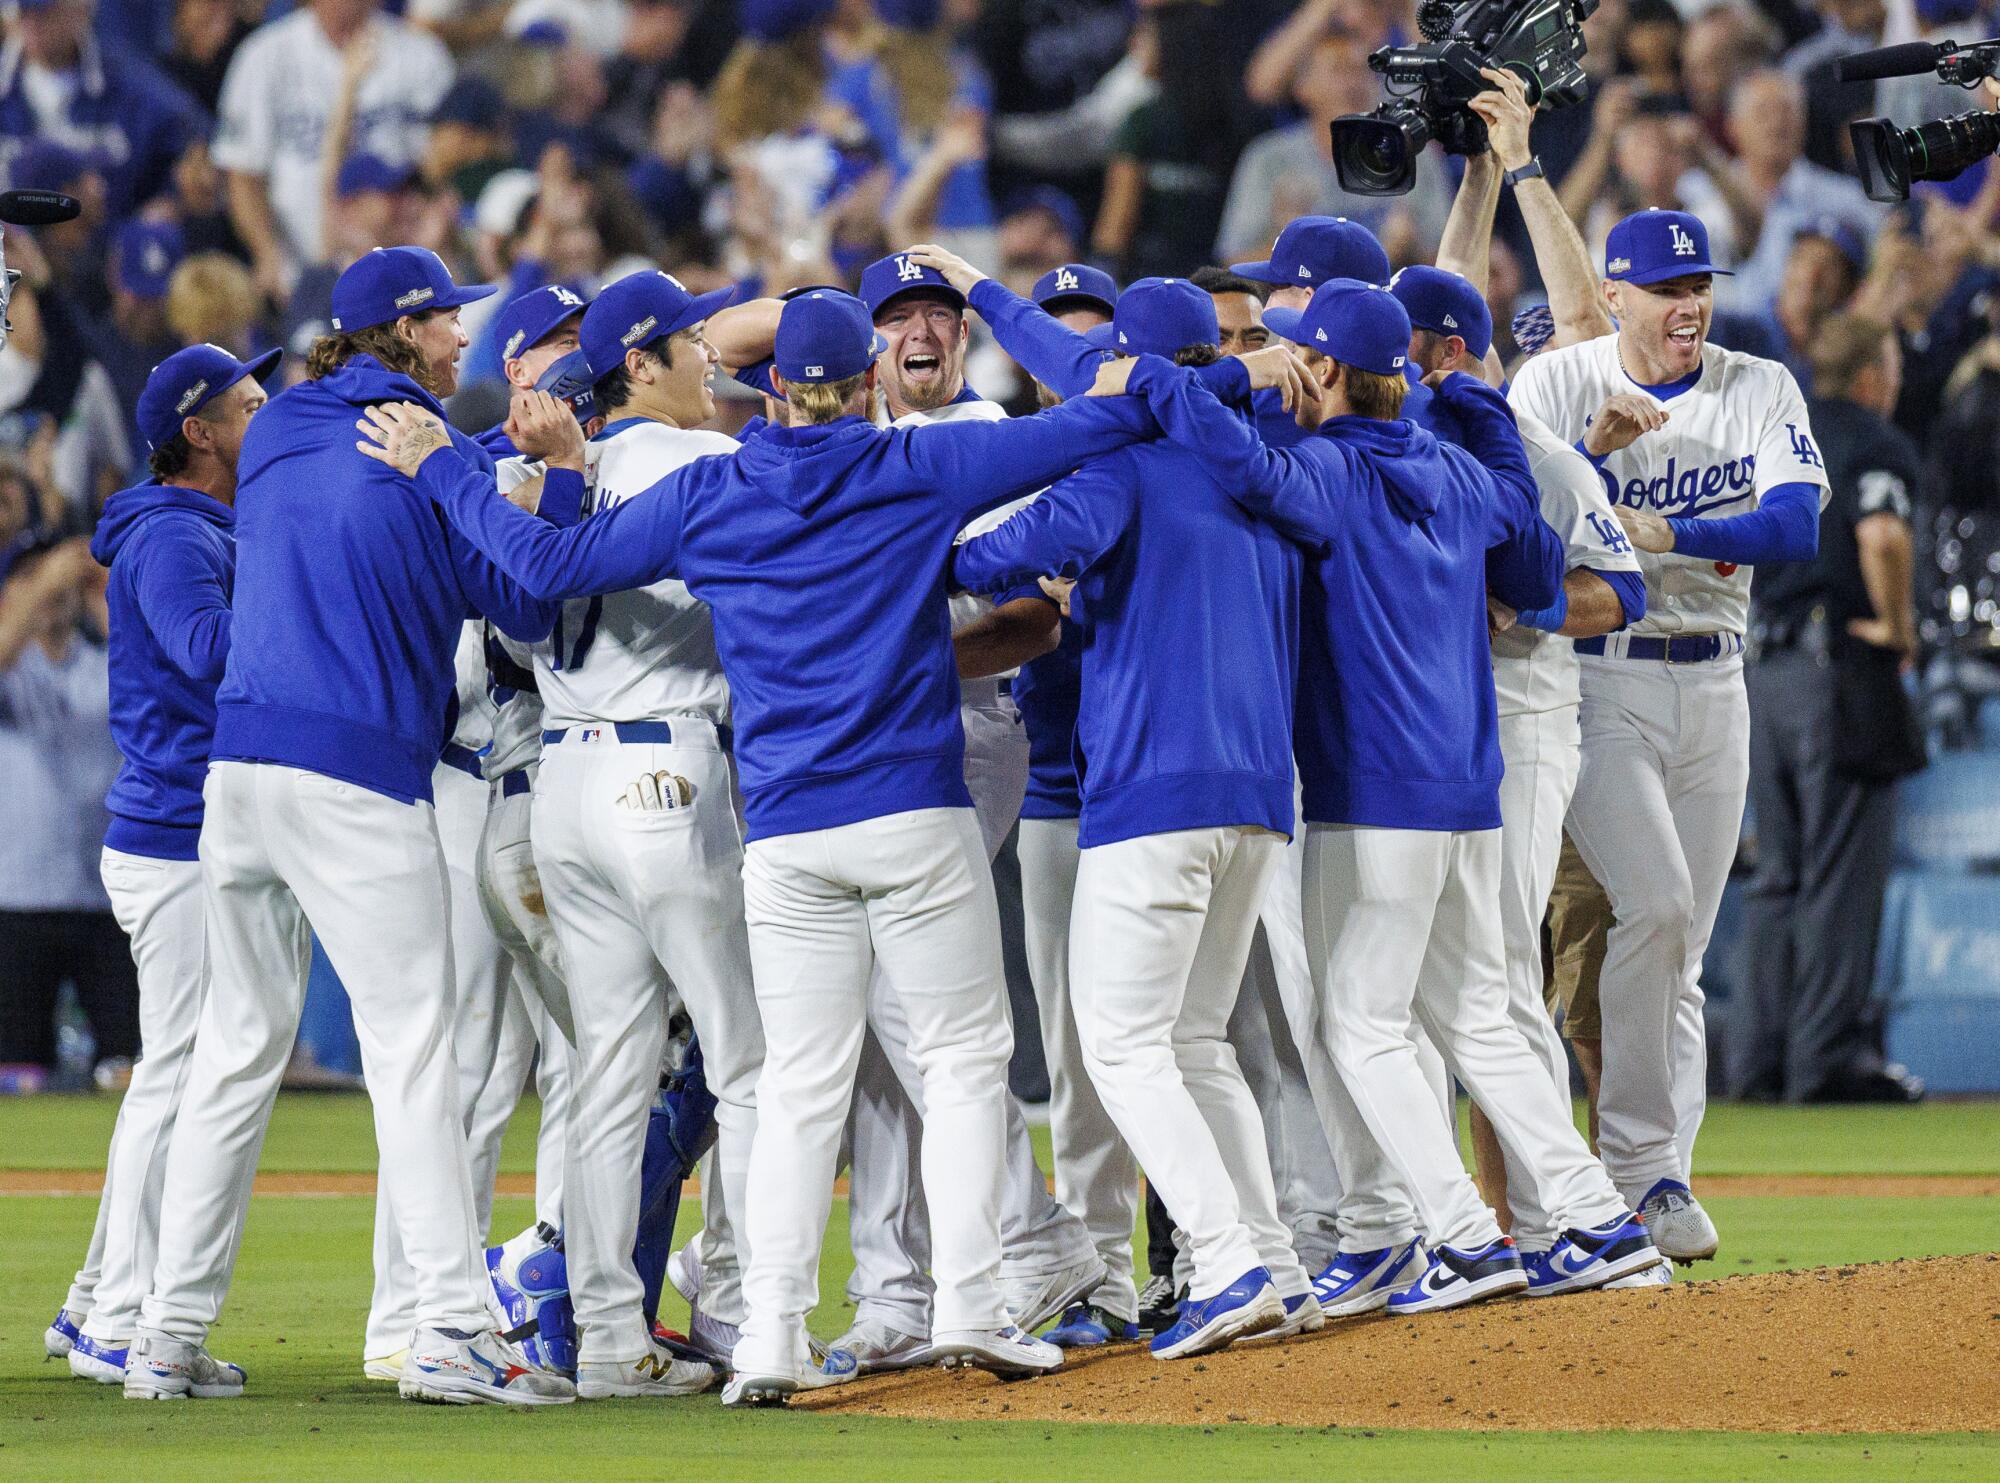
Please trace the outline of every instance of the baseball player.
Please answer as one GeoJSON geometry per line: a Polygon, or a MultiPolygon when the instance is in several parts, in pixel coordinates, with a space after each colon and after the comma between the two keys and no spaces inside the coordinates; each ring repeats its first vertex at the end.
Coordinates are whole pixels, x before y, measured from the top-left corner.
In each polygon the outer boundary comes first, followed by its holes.
{"type": "Polygon", "coordinates": [[[924,1091],[923,1173],[934,1243],[934,1355],[1017,1375],[1053,1369],[1062,1352],[1025,1334],[1009,1319],[998,1283],[1008,1029],[992,883],[966,785],[943,573],[952,535],[977,513],[1145,433],[1144,410],[1100,401],[1009,423],[882,431],[859,417],[873,393],[876,339],[865,304],[845,294],[819,290],[785,304],[775,340],[774,386],[785,393],[795,425],[765,430],[734,457],[702,459],[560,536],[503,502],[462,458],[430,458],[448,441],[435,416],[413,407],[371,409],[383,459],[415,473],[452,523],[546,597],[624,590],[678,575],[709,606],[735,712],[746,816],[745,901],[766,1056],[746,1199],[746,1314],[725,1404],[765,1403],[837,1378],[812,1367],[803,1320],[815,1302],[818,1257],[876,962],[903,1006],[924,1091]]]}
{"type": "MultiPolygon", "coordinates": [[[[444,527],[406,481],[354,454],[352,427],[363,406],[385,397],[427,404],[452,390],[465,339],[456,310],[491,290],[455,285],[441,260],[422,248],[372,251],[342,273],[333,293],[334,333],[315,343],[307,380],[257,415],[242,451],[231,651],[218,699],[201,845],[211,975],[164,1182],[158,1262],[127,1365],[127,1397],[240,1396],[244,1372],[211,1358],[202,1346],[228,1285],[257,1153],[298,1023],[311,922],[351,997],[376,1120],[381,1186],[416,1278],[417,1324],[398,1391],[409,1399],[544,1405],[574,1398],[569,1381],[529,1368],[490,1328],[451,1039],[452,981],[447,878],[429,797],[461,624],[479,610],[522,639],[541,637],[553,618],[444,527]]],[[[550,474],[541,501],[550,518],[572,518],[583,494],[580,472],[550,474]]]]}
{"type": "Polygon", "coordinates": [[[1748,712],[1740,659],[1752,565],[1812,556],[1828,483],[1795,380],[1780,364],[1706,344],[1714,268],[1703,223],[1688,213],[1649,209],[1618,222],[1608,238],[1604,290],[1619,326],[1616,334],[1544,353],[1525,364],[1512,396],[1595,462],[1647,579],[1647,616],[1630,631],[1580,641],[1582,760],[1568,827],[1586,864],[1608,893],[1614,913],[1600,985],[1605,1055],[1599,1112],[1604,1160],[1667,1256],[1683,1261],[1712,1257],[1719,1238],[1688,1184],[1694,1142],[1705,1104],[1705,1050],[1699,970],[1738,838],[1747,783],[1748,712]]]}
{"type": "Polygon", "coordinates": [[[1467,376],[1444,377],[1436,396],[1468,438],[1462,450],[1394,418],[1403,400],[1411,322],[1393,294],[1355,281],[1334,280],[1302,312],[1267,310],[1267,323],[1306,352],[1320,391],[1320,434],[1289,451],[1266,449],[1250,428],[1185,378],[1157,417],[1243,501],[1328,549],[1307,578],[1298,745],[1308,821],[1306,918],[1330,1052],[1371,1133],[1411,1191],[1431,1248],[1421,1277],[1386,1302],[1390,1312],[1424,1312],[1527,1287],[1526,1274],[1460,1165],[1453,1130],[1423,1074],[1409,1033],[1412,1011],[1542,1189],[1575,1253],[1568,1277],[1604,1281],[1661,1260],[1577,1134],[1544,1066],[1507,1016],[1498,885],[1500,772],[1486,636],[1484,552],[1513,540],[1539,550],[1540,600],[1551,603],[1560,590],[1560,545],[1523,496],[1533,486],[1514,422],[1496,392],[1467,376]],[[1424,609],[1425,656],[1401,652],[1411,627],[1392,618],[1415,603],[1424,609]]]}
{"type": "MultiPolygon", "coordinates": [[[[920,1140],[921,1090],[894,995],[878,980],[857,1084],[850,1205],[855,1323],[830,1348],[855,1360],[854,1374],[923,1362],[928,1329],[927,1226],[915,1160],[920,1140]]],[[[1029,745],[1005,677],[1017,664],[1053,648],[1059,616],[1053,603],[1031,584],[999,606],[972,595],[955,596],[950,604],[959,671],[966,774],[989,863],[1015,824],[1028,783],[1029,745]]],[[[1003,420],[1005,412],[967,387],[962,370],[968,333],[964,296],[906,252],[880,260],[862,272],[861,294],[887,347],[877,370],[891,427],[1003,420]]],[[[1008,1183],[1003,1215],[1003,1279],[1009,1312],[1030,1333],[1103,1285],[1108,1273],[1084,1224],[1050,1196],[1018,1105],[1008,1097],[1008,1183]]],[[[1004,508],[967,527],[967,534],[1002,519],[1004,508]]]]}
{"type": "MultiPolygon", "coordinates": [[[[1071,944],[1071,996],[1087,1069],[1115,1122],[1176,1215],[1194,1263],[1189,1298],[1177,1322],[1150,1342],[1157,1359],[1201,1355],[1245,1337],[1303,1332],[1324,1323],[1279,1214],[1258,1111],[1224,1038],[1261,906],[1293,823],[1290,697],[1295,679],[1295,612],[1301,553],[1285,536],[1241,510],[1185,450],[1157,442],[1085,466],[991,532],[967,540],[954,559],[959,581],[989,591],[1047,572],[1076,579],[1086,617],[1077,744],[1086,759],[1071,944]],[[1215,558],[1188,562],[1190,549],[1215,558]]],[[[1144,279],[1121,295],[1106,341],[1127,352],[1215,360],[1219,333],[1210,296],[1184,279],[1144,279]]]]}
{"type": "Polygon", "coordinates": [[[125,760],[106,800],[111,816],[100,863],[105,888],[130,944],[138,977],[143,1050],[118,1112],[90,1249],[50,1330],[50,1353],[66,1353],[73,1375],[120,1385],[157,1251],[162,1179],[208,976],[198,844],[203,810],[200,786],[214,729],[215,695],[230,645],[237,459],[251,418],[265,402],[262,384],[276,366],[276,351],[245,364],[213,345],[196,345],[155,366],[140,397],[137,420],[150,448],[151,479],[108,500],[90,550],[109,571],[111,729],[125,760]]]}

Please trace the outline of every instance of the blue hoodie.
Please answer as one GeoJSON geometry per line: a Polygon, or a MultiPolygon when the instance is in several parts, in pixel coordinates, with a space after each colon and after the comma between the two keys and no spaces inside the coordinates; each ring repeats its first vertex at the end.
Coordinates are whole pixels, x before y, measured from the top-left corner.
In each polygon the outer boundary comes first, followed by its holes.
{"type": "Polygon", "coordinates": [[[1210,478],[1197,454],[1175,444],[1153,441],[1092,461],[991,530],[958,546],[953,563],[959,582],[973,591],[993,591],[1040,572],[1076,578],[1072,607],[1083,629],[1083,680],[1075,743],[1090,763],[1083,781],[1079,844],[1086,849],[1140,836],[1197,828],[1253,825],[1290,836],[1293,828],[1292,699],[1296,681],[1301,550],[1239,504],[1210,478]]]}
{"type": "MultiPolygon", "coordinates": [[[[483,615],[515,639],[533,643],[550,633],[558,608],[529,598],[446,524],[410,480],[357,450],[360,411],[372,402],[413,401],[442,416],[438,403],[413,380],[359,354],[338,371],[275,396],[251,421],[239,461],[234,642],[218,698],[214,758],[287,765],[347,781],[405,802],[429,799],[455,683],[454,654],[464,620],[483,615]]],[[[582,478],[557,470],[548,479],[540,519],[573,524],[581,506],[582,478]]],[[[452,443],[494,492],[492,464],[475,442],[454,430],[452,443]]]]}
{"type": "Polygon", "coordinates": [[[1563,579],[1563,545],[1530,504],[1535,486],[1507,403],[1491,388],[1467,375],[1447,378],[1437,398],[1465,429],[1467,448],[1446,444],[1408,422],[1335,417],[1291,450],[1269,450],[1248,425],[1194,382],[1155,360],[1132,377],[1175,442],[1197,451],[1214,478],[1248,507],[1303,540],[1330,543],[1326,555],[1308,567],[1302,619],[1296,743],[1308,821],[1388,828],[1461,831],[1499,828],[1497,712],[1486,622],[1484,552],[1516,538],[1540,554],[1526,596],[1536,607],[1552,603],[1563,579]]]}
{"type": "Polygon", "coordinates": [[[1144,405],[1126,397],[1077,403],[1035,417],[882,430],[851,416],[818,427],[768,427],[734,454],[697,459],[642,493],[558,535],[494,496],[491,484],[457,460],[433,455],[417,477],[457,528],[540,598],[555,599],[630,589],[677,577],[712,608],[718,652],[730,684],[749,839],[812,831],[923,808],[969,806],[945,577],[953,536],[974,516],[1155,430],[1144,405]]]}
{"type": "Polygon", "coordinates": [[[1075,740],[1081,699],[1083,636],[1078,623],[1066,618],[1061,623],[1058,647],[1022,666],[1013,682],[1012,693],[1029,741],[1029,777],[1020,815],[1025,819],[1076,819],[1081,812],[1080,760],[1076,754],[1075,740]]]}
{"type": "Polygon", "coordinates": [[[216,719],[215,695],[231,645],[231,598],[235,560],[232,509],[204,492],[149,481],[110,498],[91,543],[91,554],[108,569],[110,727],[124,763],[105,800],[112,817],[104,840],[108,847],[129,854],[184,861],[195,861],[203,815],[202,791],[216,719]]]}

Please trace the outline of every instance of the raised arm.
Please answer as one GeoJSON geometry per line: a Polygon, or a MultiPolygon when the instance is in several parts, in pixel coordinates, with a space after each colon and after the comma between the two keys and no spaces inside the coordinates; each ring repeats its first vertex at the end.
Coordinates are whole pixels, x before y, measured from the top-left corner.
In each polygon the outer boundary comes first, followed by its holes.
{"type": "Polygon", "coordinates": [[[1129,459],[1116,456],[1098,461],[1064,478],[993,530],[967,540],[954,549],[953,570],[959,584],[972,591],[995,592],[1044,575],[1075,578],[1113,546],[1127,529],[1135,503],[1129,459]]]}
{"type": "Polygon", "coordinates": [[[1439,401],[1458,419],[1463,430],[1463,446],[1505,486],[1512,490],[1531,511],[1537,509],[1539,494],[1515,418],[1506,398],[1496,389],[1468,374],[1456,373],[1446,377],[1435,389],[1439,401]]]}
{"type": "Polygon", "coordinates": [[[992,330],[996,340],[1031,375],[1066,399],[1087,393],[1106,352],[997,281],[981,275],[973,284],[967,301],[992,330]]]}

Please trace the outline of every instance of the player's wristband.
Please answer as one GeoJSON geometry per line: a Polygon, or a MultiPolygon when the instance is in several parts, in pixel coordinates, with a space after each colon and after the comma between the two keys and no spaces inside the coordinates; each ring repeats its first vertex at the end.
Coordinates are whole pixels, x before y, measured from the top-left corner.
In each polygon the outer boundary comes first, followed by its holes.
{"type": "Polygon", "coordinates": [[[1594,454],[1586,447],[1586,438],[1580,437],[1573,445],[1574,449],[1587,459],[1595,469],[1601,469],[1606,460],[1611,456],[1609,452],[1602,454],[1594,454]]]}
{"type": "Polygon", "coordinates": [[[1516,188],[1523,181],[1537,178],[1546,179],[1546,173],[1542,164],[1538,157],[1533,157],[1527,164],[1516,170],[1503,172],[1503,182],[1510,188],[1516,188]]]}
{"type": "Polygon", "coordinates": [[[1546,608],[1518,612],[1516,619],[1517,625],[1552,633],[1560,630],[1567,619],[1568,603],[1566,588],[1559,589],[1555,602],[1546,608]]]}

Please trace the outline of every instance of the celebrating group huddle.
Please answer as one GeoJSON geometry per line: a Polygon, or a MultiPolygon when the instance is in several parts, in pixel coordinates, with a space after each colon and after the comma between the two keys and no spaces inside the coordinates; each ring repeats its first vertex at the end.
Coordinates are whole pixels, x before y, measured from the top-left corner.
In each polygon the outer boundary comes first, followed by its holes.
{"type": "MultiPolygon", "coordinates": [[[[1613,229],[1604,284],[1548,264],[1557,335],[1504,392],[1481,287],[1444,265],[1401,272],[1357,223],[1300,218],[1261,263],[1125,287],[1083,264],[1055,269],[1024,300],[942,248],[916,247],[869,266],[857,297],[828,286],[737,304],[646,271],[580,297],[542,288],[499,311],[515,398],[507,423],[474,440],[445,425],[469,289],[420,248],[379,249],[345,271],[306,380],[262,405],[264,367],[199,346],[158,366],[141,407],[157,477],[111,501],[114,724],[126,757],[104,869],[157,1017],[115,1140],[97,1241],[48,1338],[77,1373],[150,1398],[240,1395],[245,1376],[204,1349],[229,1282],[259,1145],[298,1019],[308,922],[349,990],[375,1110],[382,1175],[364,1369],[417,1400],[527,1404],[724,1389],[725,1404],[766,1404],[876,1370],[939,1362],[1024,1377],[1058,1368],[1065,1348],[1141,1337],[1131,1251],[1141,1169],[1175,1230],[1174,1303],[1148,1325],[1160,1360],[1305,1333],[1343,1316],[1656,1282],[1718,1241],[1686,1181],[1702,1097],[1699,967],[1744,793],[1741,645],[1750,562],[1809,551],[1825,486],[1797,390],[1780,366],[1705,345],[1711,265],[1696,218],[1649,210],[1613,229]],[[1605,971],[1601,1160],[1573,1125],[1562,1042],[1543,1000],[1540,932],[1566,827],[1614,912],[1605,971]],[[1027,939],[1052,1081],[1053,1197],[1005,1079],[1012,1045],[991,861],[1018,822],[1027,939]],[[502,1126],[535,1063],[545,1106],[535,1226],[481,1256],[502,1126]],[[809,1339],[824,1228],[842,1164],[851,1166],[854,1325],[828,1346],[809,1339]],[[1045,411],[1012,420],[965,385],[968,308],[1037,383],[1045,411]],[[718,365],[764,394],[766,410],[734,439],[708,431],[718,365]],[[1498,1138],[1484,1196],[1458,1153],[1454,1078],[1498,1138]],[[703,1231],[671,1250],[679,1185],[700,1162],[703,1231]],[[1662,471],[1728,466],[1743,477],[1689,502],[1662,471]],[[666,1281],[692,1306],[685,1338],[657,1323],[666,1281]],[[1247,322],[1275,341],[1229,358],[1218,347],[1247,322]]],[[[1477,160],[1459,209],[1483,209],[1477,160]]]]}

